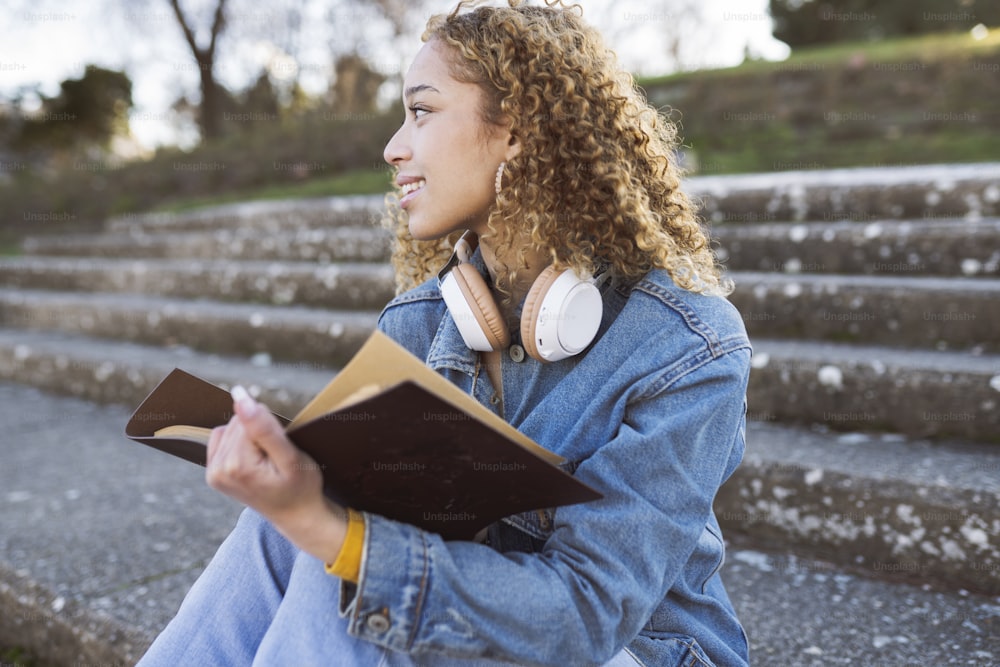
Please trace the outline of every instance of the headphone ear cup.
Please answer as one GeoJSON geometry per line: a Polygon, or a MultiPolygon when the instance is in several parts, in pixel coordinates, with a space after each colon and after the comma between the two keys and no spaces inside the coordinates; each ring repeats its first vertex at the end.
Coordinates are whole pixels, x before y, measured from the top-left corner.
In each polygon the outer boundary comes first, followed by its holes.
{"type": "Polygon", "coordinates": [[[485,281],[472,264],[460,264],[452,269],[451,273],[471,310],[476,322],[491,346],[492,350],[505,349],[510,343],[510,336],[500,312],[485,281]]]}
{"type": "Polygon", "coordinates": [[[526,297],[520,321],[521,343],[527,353],[533,358],[542,362],[547,362],[539,352],[537,345],[536,331],[538,318],[542,304],[549,289],[560,275],[553,266],[549,264],[539,275],[534,282],[526,297]]]}

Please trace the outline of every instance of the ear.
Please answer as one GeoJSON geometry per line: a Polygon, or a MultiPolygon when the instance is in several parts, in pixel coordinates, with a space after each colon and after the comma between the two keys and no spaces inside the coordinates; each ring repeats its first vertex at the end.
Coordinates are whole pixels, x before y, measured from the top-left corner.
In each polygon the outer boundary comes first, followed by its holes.
{"type": "Polygon", "coordinates": [[[519,140],[511,134],[508,134],[505,156],[505,160],[509,161],[512,158],[520,153],[521,149],[521,145],[519,140]]]}

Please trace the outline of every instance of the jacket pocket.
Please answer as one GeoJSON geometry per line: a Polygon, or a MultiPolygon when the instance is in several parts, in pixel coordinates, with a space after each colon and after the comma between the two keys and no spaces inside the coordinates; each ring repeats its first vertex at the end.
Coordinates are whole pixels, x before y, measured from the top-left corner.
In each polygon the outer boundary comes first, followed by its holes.
{"type": "Polygon", "coordinates": [[[504,518],[502,522],[542,541],[547,540],[553,531],[554,509],[549,508],[515,514],[504,518]]]}
{"type": "Polygon", "coordinates": [[[514,551],[531,553],[541,551],[553,531],[554,509],[542,509],[508,516],[490,526],[488,533],[488,543],[495,549],[502,552],[514,551]]]}
{"type": "Polygon", "coordinates": [[[695,639],[689,636],[674,633],[658,632],[656,633],[645,633],[630,645],[630,649],[644,665],[658,665],[674,667],[716,667],[708,657],[695,639]]]}

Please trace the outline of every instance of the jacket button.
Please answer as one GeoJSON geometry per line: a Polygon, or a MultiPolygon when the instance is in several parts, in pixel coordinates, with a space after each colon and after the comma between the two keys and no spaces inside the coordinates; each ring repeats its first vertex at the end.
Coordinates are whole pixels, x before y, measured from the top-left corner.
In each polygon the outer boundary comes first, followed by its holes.
{"type": "Polygon", "coordinates": [[[525,357],[525,352],[522,346],[515,344],[509,348],[509,356],[514,362],[519,363],[523,361],[525,357]]]}
{"type": "Polygon", "coordinates": [[[390,624],[388,617],[384,614],[380,613],[375,613],[368,616],[366,620],[366,627],[372,632],[376,634],[383,634],[388,631],[390,624]]]}

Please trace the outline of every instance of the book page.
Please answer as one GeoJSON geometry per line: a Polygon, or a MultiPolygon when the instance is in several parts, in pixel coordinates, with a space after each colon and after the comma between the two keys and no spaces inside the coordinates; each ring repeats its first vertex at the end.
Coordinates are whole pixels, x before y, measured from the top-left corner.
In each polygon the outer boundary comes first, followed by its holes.
{"type": "Polygon", "coordinates": [[[180,438],[199,441],[207,445],[210,439],[212,430],[211,428],[188,425],[173,425],[158,429],[154,433],[154,437],[163,438],[180,438]]]}

